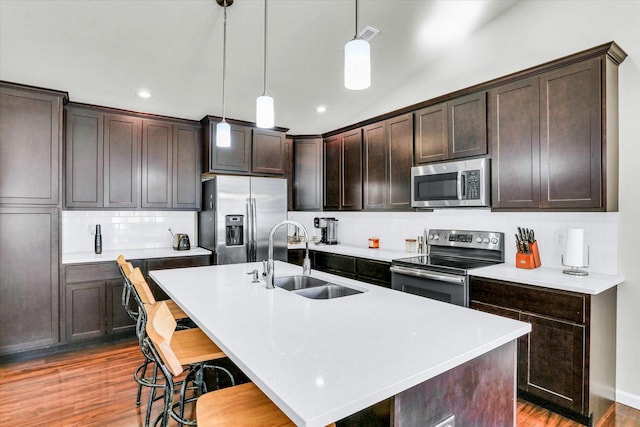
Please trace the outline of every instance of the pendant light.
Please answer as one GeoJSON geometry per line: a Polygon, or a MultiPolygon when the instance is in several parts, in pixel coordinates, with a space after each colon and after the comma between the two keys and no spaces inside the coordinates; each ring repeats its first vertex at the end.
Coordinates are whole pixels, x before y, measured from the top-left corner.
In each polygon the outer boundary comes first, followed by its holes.
{"type": "Polygon", "coordinates": [[[230,126],[226,121],[225,91],[226,65],[226,38],[227,16],[226,8],[233,1],[223,0],[222,3],[218,0],[218,4],[222,5],[224,9],[224,18],[223,41],[223,62],[222,85],[222,98],[223,112],[222,121],[216,125],[216,147],[231,147],[231,131],[230,126]]]}
{"type": "Polygon", "coordinates": [[[344,80],[345,88],[353,90],[361,90],[369,87],[371,78],[370,55],[370,46],[368,42],[358,37],[358,0],[355,0],[355,34],[353,39],[345,44],[345,57],[344,80]]]}
{"type": "Polygon", "coordinates": [[[263,94],[256,99],[256,123],[258,128],[270,128],[274,127],[274,101],[272,97],[268,96],[267,91],[267,11],[267,0],[264,0],[264,60],[263,75],[264,79],[263,86],[263,94]]]}

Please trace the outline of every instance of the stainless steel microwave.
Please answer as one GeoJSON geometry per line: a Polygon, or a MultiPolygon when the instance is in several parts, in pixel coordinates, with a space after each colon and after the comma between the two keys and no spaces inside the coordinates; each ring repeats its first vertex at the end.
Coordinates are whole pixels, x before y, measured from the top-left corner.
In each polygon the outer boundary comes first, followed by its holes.
{"type": "Polygon", "coordinates": [[[432,164],[412,167],[411,176],[412,207],[421,208],[448,207],[486,207],[490,205],[490,161],[488,157],[432,164]]]}

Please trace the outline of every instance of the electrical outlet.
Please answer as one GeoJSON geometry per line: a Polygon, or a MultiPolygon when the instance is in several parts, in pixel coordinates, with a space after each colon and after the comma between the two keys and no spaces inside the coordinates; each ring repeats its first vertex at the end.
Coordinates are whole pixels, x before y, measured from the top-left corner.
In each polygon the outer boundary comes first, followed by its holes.
{"type": "Polygon", "coordinates": [[[455,415],[452,415],[432,426],[433,427],[455,427],[455,415]]]}
{"type": "Polygon", "coordinates": [[[555,246],[563,247],[566,243],[566,234],[565,230],[556,230],[554,234],[554,242],[555,246]]]}
{"type": "Polygon", "coordinates": [[[88,227],[88,231],[90,235],[95,235],[95,225],[89,225],[88,227]]]}

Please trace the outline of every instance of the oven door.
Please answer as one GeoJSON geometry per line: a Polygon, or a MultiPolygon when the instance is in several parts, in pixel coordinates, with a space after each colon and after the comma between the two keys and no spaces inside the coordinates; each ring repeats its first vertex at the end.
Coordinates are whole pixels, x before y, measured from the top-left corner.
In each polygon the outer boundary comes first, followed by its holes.
{"type": "Polygon", "coordinates": [[[412,268],[400,266],[391,266],[392,277],[391,280],[392,289],[461,306],[468,307],[468,281],[466,275],[458,275],[436,272],[431,271],[419,268],[412,268]]]}

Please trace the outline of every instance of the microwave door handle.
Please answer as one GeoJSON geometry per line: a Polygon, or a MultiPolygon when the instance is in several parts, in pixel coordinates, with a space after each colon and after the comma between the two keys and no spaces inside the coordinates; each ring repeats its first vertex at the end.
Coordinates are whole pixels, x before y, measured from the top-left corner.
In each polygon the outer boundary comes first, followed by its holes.
{"type": "Polygon", "coordinates": [[[457,184],[458,188],[457,190],[458,196],[458,200],[462,200],[465,199],[465,190],[466,192],[465,185],[465,181],[466,181],[464,172],[460,172],[458,175],[457,184]]]}

